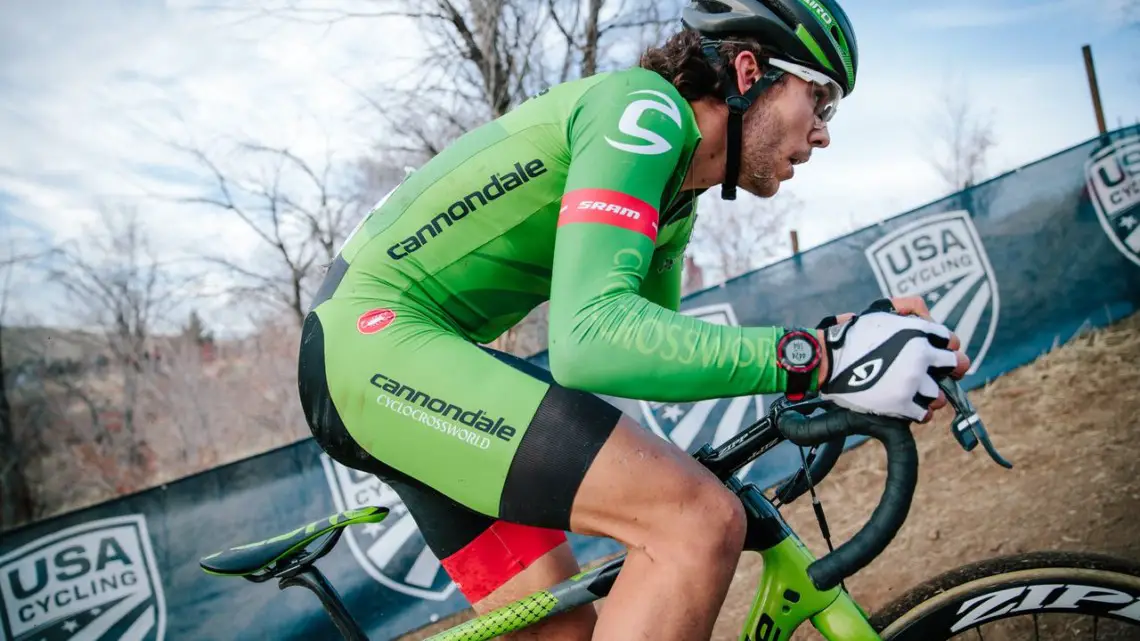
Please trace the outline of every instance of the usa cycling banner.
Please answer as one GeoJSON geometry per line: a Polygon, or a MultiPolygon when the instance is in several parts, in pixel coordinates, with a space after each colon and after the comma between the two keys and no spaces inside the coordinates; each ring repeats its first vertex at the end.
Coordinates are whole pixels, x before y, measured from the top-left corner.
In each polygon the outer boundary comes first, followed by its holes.
{"type": "MultiPolygon", "coordinates": [[[[337,635],[312,594],[302,590],[279,591],[275,584],[209,576],[198,568],[198,559],[232,544],[262,540],[339,511],[370,505],[388,506],[392,513],[380,523],[353,526],[320,565],[372,639],[393,639],[468,606],[429,549],[396,493],[378,479],[332,462],[309,440],[152,489],[0,534],[0,630],[4,640],[326,639],[337,635]]],[[[1137,311],[1140,301],[1140,127],[1128,127],[1094,139],[977,186],[685,298],[681,310],[711,323],[750,325],[812,325],[827,314],[862,310],[871,300],[885,296],[922,296],[936,318],[950,326],[960,337],[974,363],[964,382],[969,389],[1022,365],[1089,328],[1103,326],[1137,311]]],[[[751,396],[689,403],[659,402],[653,399],[608,399],[641,420],[645,428],[689,451],[706,442],[721,443],[755,420],[773,398],[751,396]]],[[[742,478],[767,488],[799,467],[798,451],[784,443],[742,470],[742,478]]],[[[574,551],[584,563],[621,549],[610,540],[571,536],[574,551]]],[[[545,353],[531,359],[546,367],[545,353]]]]}

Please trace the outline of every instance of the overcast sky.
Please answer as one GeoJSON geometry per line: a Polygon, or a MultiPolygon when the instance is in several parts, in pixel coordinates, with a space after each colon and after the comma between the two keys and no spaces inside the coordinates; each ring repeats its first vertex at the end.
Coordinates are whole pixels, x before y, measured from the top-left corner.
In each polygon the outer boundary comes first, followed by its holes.
{"type": "MultiPolygon", "coordinates": [[[[257,248],[257,239],[232,216],[156,198],[203,193],[203,177],[190,158],[171,147],[169,141],[213,147],[228,139],[245,138],[288,148],[317,163],[330,148],[342,160],[364,153],[386,133],[353,88],[375,90],[387,78],[407,74],[393,53],[417,46],[415,26],[364,20],[342,22],[333,29],[269,20],[242,20],[241,12],[202,9],[200,0],[105,0],[82,2],[16,0],[0,3],[0,237],[5,239],[0,255],[81,238],[100,204],[136,203],[163,258],[175,260],[217,247],[237,259],[257,248]]],[[[1080,47],[1092,45],[1109,127],[1140,119],[1140,30],[1122,25],[1125,0],[968,0],[952,3],[893,0],[858,0],[846,3],[858,34],[861,64],[857,89],[842,105],[831,127],[832,147],[818,152],[785,188],[806,205],[795,219],[803,248],[818,244],[855,224],[868,224],[944,196],[947,191],[924,157],[933,140],[931,122],[941,87],[956,79],[973,96],[979,111],[992,115],[998,142],[991,169],[997,173],[1029,162],[1096,135],[1080,47]]],[[[30,271],[15,274],[7,313],[38,315],[62,323],[67,312],[30,271]]],[[[256,6],[211,1],[238,9],[256,6]]]]}

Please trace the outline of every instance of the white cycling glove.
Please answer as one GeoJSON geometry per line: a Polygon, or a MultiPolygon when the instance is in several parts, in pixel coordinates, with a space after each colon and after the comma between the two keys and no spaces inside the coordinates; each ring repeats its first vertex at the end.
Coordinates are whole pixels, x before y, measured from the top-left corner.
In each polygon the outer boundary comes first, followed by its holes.
{"type": "Polygon", "coordinates": [[[934,377],[949,374],[957,364],[956,354],[948,349],[950,332],[945,326],[914,316],[902,316],[873,305],[870,310],[854,317],[843,324],[834,324],[834,318],[826,319],[819,327],[824,330],[829,367],[828,379],[820,388],[820,397],[850,410],[919,421],[925,418],[929,406],[940,394],[934,377]]]}

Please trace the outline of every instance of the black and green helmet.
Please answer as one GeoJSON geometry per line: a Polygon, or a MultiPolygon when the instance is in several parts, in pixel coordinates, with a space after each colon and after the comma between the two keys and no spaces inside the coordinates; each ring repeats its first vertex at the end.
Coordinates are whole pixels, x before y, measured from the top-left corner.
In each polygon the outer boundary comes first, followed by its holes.
{"type": "Polygon", "coordinates": [[[855,85],[858,63],[858,53],[855,33],[845,12],[835,0],[694,0],[683,10],[682,24],[711,40],[727,39],[734,35],[749,35],[779,52],[784,58],[821,72],[836,81],[845,95],[850,95],[855,85]]]}
{"type": "Polygon", "coordinates": [[[855,85],[858,61],[857,41],[848,17],[835,0],[693,0],[682,12],[682,26],[700,34],[703,55],[715,65],[719,62],[718,46],[721,42],[748,35],[776,53],[769,61],[771,68],[742,95],[728,68],[721,68],[725,101],[728,107],[726,166],[720,194],[724,200],[735,200],[740,168],[743,114],[759,96],[788,72],[820,84],[832,86],[831,109],[816,114],[825,124],[834,112],[834,104],[852,93],[855,85]]]}

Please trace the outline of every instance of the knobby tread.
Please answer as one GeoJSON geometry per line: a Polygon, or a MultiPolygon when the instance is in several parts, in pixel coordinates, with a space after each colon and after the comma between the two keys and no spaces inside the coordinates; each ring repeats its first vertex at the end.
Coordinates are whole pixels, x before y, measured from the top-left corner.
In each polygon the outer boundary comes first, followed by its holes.
{"type": "Polygon", "coordinates": [[[1043,551],[1009,555],[985,560],[955,568],[924,582],[885,606],[871,617],[870,622],[876,631],[882,631],[894,621],[922,603],[954,587],[979,579],[1000,574],[1042,568],[1063,568],[1086,569],[1114,572],[1140,577],[1140,564],[1130,560],[1098,553],[1059,551],[1043,551]]]}

